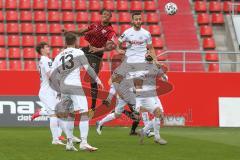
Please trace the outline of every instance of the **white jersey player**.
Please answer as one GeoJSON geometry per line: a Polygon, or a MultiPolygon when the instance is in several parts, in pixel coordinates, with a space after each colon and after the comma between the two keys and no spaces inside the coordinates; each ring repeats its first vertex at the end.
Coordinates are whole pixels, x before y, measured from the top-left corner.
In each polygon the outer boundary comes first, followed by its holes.
{"type": "Polygon", "coordinates": [[[151,63],[147,63],[147,70],[148,72],[144,75],[143,79],[143,83],[141,92],[137,96],[136,106],[137,110],[142,110],[147,111],[152,114],[154,115],[154,117],[139,133],[141,137],[141,143],[143,142],[143,138],[147,135],[148,130],[153,128],[154,130],[154,136],[155,136],[154,140],[156,143],[163,144],[167,144],[167,141],[160,137],[160,132],[159,134],[160,126],[160,119],[163,115],[163,108],[159,98],[158,97],[156,90],[156,80],[157,76],[161,76],[164,81],[166,77],[164,66],[151,63]]]}
{"type": "MultiPolygon", "coordinates": [[[[55,77],[54,76],[54,71],[59,72],[61,77],[60,84],[60,91],[63,96],[69,96],[73,103],[73,113],[80,113],[81,117],[79,126],[81,137],[82,142],[80,144],[80,150],[87,150],[94,151],[98,149],[91,146],[87,143],[87,139],[89,127],[88,106],[87,99],[81,86],[82,86],[80,75],[80,69],[83,67],[89,74],[98,84],[102,86],[101,82],[94,71],[90,66],[82,50],[75,48],[75,46],[77,39],[74,34],[69,32],[65,35],[65,39],[67,48],[57,55],[53,63],[53,70],[54,70],[51,76],[55,77]]],[[[67,122],[67,134],[68,142],[66,148],[68,150],[76,150],[72,143],[72,136],[74,125],[74,119],[69,117],[70,118],[67,122]]]]}
{"type": "Polygon", "coordinates": [[[39,68],[41,84],[39,92],[39,96],[40,100],[43,104],[44,107],[39,111],[34,114],[33,113],[32,120],[40,116],[46,115],[50,117],[50,127],[52,135],[52,144],[56,144],[65,145],[58,139],[61,135],[61,130],[60,123],[58,119],[55,114],[55,107],[58,101],[56,97],[57,97],[57,93],[49,86],[49,78],[51,70],[52,62],[52,60],[48,57],[50,52],[50,48],[48,44],[46,42],[42,42],[37,45],[36,50],[41,56],[39,63],[39,68]]]}

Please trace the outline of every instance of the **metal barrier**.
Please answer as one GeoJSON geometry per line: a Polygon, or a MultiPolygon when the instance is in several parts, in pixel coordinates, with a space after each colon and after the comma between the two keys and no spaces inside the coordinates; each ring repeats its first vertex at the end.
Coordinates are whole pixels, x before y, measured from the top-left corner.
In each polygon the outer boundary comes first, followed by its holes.
{"type": "Polygon", "coordinates": [[[197,72],[195,71],[203,72],[207,72],[212,70],[209,70],[209,66],[211,69],[211,64],[215,64],[215,67],[218,67],[218,70],[214,70],[212,71],[225,72],[240,72],[240,52],[230,52],[210,51],[174,51],[168,50],[163,52],[157,56],[162,62],[168,65],[170,69],[169,71],[178,71],[183,72],[192,71],[197,72]],[[207,54],[211,55],[213,54],[217,55],[217,59],[206,59],[207,54]],[[202,65],[202,69],[203,70],[199,69],[195,70],[194,67],[191,68],[191,64],[198,64],[198,67],[201,68],[202,65]],[[181,66],[176,70],[172,69],[171,65],[175,65],[177,64],[181,66]],[[166,57],[165,59],[160,57],[166,57]],[[187,67],[190,68],[190,69],[187,69],[187,67]]]}

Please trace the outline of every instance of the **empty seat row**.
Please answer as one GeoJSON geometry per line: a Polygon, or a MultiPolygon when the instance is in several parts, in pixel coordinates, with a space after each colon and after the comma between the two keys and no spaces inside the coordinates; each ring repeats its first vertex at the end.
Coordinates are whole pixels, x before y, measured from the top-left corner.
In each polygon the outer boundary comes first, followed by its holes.
{"type": "Polygon", "coordinates": [[[205,25],[210,23],[211,21],[211,23],[216,25],[220,25],[224,24],[224,18],[223,14],[219,13],[214,13],[211,15],[210,15],[206,13],[200,13],[199,15],[198,13],[197,21],[199,25],[205,25]]]}
{"type": "Polygon", "coordinates": [[[29,10],[32,8],[35,10],[43,10],[46,8],[49,10],[59,10],[57,9],[66,10],[74,10],[72,9],[79,10],[88,10],[86,9],[93,10],[100,10],[104,8],[111,10],[116,10],[114,9],[121,11],[129,10],[129,9],[133,11],[143,10],[150,11],[155,11],[156,9],[156,5],[154,0],[150,0],[143,2],[138,0],[134,0],[130,2],[129,2],[125,0],[118,0],[115,6],[115,0],[104,0],[102,6],[99,0],[89,0],[87,4],[87,0],[78,0],[74,1],[70,0],[48,0],[46,4],[44,0],[6,0],[4,5],[2,0],[0,0],[0,8],[6,7],[4,8],[9,9],[16,9],[18,8],[24,10],[29,10]]]}
{"type": "MultiPolygon", "coordinates": [[[[90,17],[88,12],[83,11],[79,12],[76,13],[67,11],[65,12],[51,11],[47,12],[41,11],[35,11],[34,13],[30,11],[21,11],[20,14],[16,11],[6,11],[5,17],[6,18],[4,18],[3,12],[0,12],[0,21],[4,21],[4,19],[7,21],[17,21],[19,20],[25,22],[34,20],[36,22],[43,22],[47,21],[52,22],[57,22],[61,21],[66,22],[74,22],[72,21],[81,22],[86,22],[90,21],[92,22],[96,22],[100,20],[101,16],[99,12],[90,12],[90,17]]],[[[128,12],[119,12],[118,14],[112,13],[112,17],[111,21],[114,22],[124,22],[128,23],[131,22],[131,14],[128,12]]],[[[146,14],[142,16],[144,17],[146,22],[151,23],[157,23],[159,22],[159,18],[158,14],[154,12],[146,13],[146,14]]]]}
{"type": "MultiPolygon", "coordinates": [[[[217,1],[211,1],[208,3],[205,1],[196,1],[195,4],[195,11],[198,12],[208,12],[206,11],[213,12],[220,12],[222,11],[226,13],[229,12],[231,12],[233,8],[232,3],[233,2],[227,1],[223,2],[217,1]]],[[[240,12],[240,5],[236,6],[234,8],[236,12],[240,12]]]]}
{"type": "Polygon", "coordinates": [[[37,65],[36,61],[31,61],[27,60],[23,62],[24,61],[18,60],[10,60],[9,63],[9,65],[6,60],[0,60],[0,70],[9,70],[7,69],[14,70],[23,70],[23,69],[27,71],[33,71],[37,70],[37,65]]]}

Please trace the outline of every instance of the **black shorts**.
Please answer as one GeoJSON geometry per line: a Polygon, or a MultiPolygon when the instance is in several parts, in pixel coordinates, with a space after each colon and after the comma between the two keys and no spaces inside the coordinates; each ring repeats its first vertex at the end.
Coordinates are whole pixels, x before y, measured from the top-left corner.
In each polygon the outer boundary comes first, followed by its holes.
{"type": "Polygon", "coordinates": [[[82,50],[87,58],[90,65],[94,70],[96,73],[97,74],[99,73],[100,67],[100,66],[104,52],[90,53],[89,51],[89,47],[85,47],[83,48],[82,49],[82,50]]]}

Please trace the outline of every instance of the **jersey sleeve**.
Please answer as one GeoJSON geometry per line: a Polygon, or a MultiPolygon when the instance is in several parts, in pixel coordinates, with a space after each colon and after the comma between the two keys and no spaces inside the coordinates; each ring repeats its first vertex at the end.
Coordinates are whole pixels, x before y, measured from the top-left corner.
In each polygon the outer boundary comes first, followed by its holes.
{"type": "Polygon", "coordinates": [[[88,26],[88,30],[93,30],[91,29],[95,28],[95,24],[93,23],[88,26]]]}
{"type": "Polygon", "coordinates": [[[116,42],[117,37],[116,39],[116,33],[113,31],[111,31],[107,36],[107,40],[110,41],[116,42]]]}
{"type": "Polygon", "coordinates": [[[150,44],[148,45],[152,44],[152,38],[150,32],[148,32],[147,35],[147,44],[150,44]]]}
{"type": "Polygon", "coordinates": [[[119,37],[118,41],[121,42],[121,43],[126,41],[127,37],[126,31],[119,37]]]}

